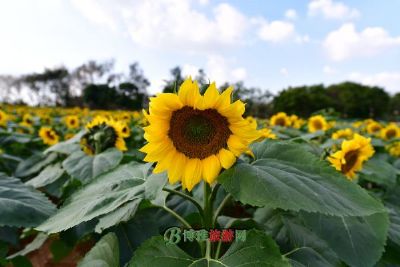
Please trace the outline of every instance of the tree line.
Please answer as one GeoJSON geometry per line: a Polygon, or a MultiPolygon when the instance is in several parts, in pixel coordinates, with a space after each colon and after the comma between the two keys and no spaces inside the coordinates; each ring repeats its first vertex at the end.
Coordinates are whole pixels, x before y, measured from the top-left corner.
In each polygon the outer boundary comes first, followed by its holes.
{"type": "MultiPolygon", "coordinates": [[[[120,109],[139,110],[147,106],[149,94],[147,90],[150,84],[138,63],[134,63],[129,66],[127,73],[117,73],[114,69],[114,60],[101,62],[89,61],[71,70],[63,66],[47,69],[39,73],[32,73],[18,76],[0,75],[0,102],[18,104],[33,104],[44,106],[54,106],[71,107],[75,106],[86,107],[93,109],[120,109]],[[20,95],[27,95],[32,101],[24,103],[20,95]]],[[[246,86],[243,81],[233,84],[235,89],[234,94],[234,99],[241,99],[246,102],[246,115],[251,115],[259,117],[267,117],[274,113],[282,111],[300,116],[307,117],[316,112],[326,111],[335,112],[344,117],[353,118],[398,118],[400,111],[400,92],[391,97],[383,88],[372,86],[367,86],[352,82],[345,82],[328,86],[319,85],[290,87],[274,95],[267,89],[246,86]]],[[[163,92],[175,92],[184,79],[181,68],[177,66],[170,70],[170,77],[164,81],[163,92]]],[[[204,71],[200,69],[195,77],[203,91],[208,87],[209,82],[204,71]]],[[[219,87],[222,92],[230,85],[226,83],[219,87]]]]}

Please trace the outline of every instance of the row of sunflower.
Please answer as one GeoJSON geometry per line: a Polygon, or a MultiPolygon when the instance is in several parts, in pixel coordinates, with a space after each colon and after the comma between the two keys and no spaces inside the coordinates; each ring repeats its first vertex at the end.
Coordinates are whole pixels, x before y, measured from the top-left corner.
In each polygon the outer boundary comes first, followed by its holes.
{"type": "Polygon", "coordinates": [[[320,114],[305,118],[280,112],[267,119],[244,117],[245,105],[241,100],[232,101],[232,86],[221,93],[213,82],[202,94],[196,81],[186,79],[177,93],[164,93],[150,98],[148,111],[107,111],[76,108],[43,108],[3,105],[0,110],[0,207],[4,207],[0,219],[0,246],[5,252],[0,254],[0,264],[18,264],[22,261],[35,262],[47,243],[55,249],[47,264],[61,264],[68,254],[78,258],[80,267],[93,266],[99,261],[109,266],[240,266],[251,263],[255,266],[395,266],[400,260],[392,255],[400,254],[400,201],[397,196],[400,192],[400,126],[398,122],[367,120],[345,120],[320,114]],[[82,243],[92,249],[88,253],[78,250],[82,243]]]}

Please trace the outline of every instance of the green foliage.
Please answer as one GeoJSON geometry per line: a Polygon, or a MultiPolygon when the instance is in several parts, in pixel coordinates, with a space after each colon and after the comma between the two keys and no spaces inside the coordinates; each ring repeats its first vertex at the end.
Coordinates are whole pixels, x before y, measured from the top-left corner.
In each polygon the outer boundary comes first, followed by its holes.
{"type": "Polygon", "coordinates": [[[263,142],[254,146],[255,161],[251,163],[239,163],[219,176],[218,180],[233,197],[245,204],[297,211],[301,210],[333,215],[356,216],[370,215],[379,212],[384,212],[383,205],[367,194],[362,188],[346,179],[325,162],[319,159],[298,144],[281,142],[263,142]]]}
{"type": "Polygon", "coordinates": [[[204,267],[209,266],[218,267],[229,266],[233,267],[238,266],[280,266],[285,267],[290,265],[286,258],[281,255],[279,249],[275,243],[270,237],[259,231],[252,230],[247,233],[246,241],[242,242],[238,241],[232,244],[228,251],[219,259],[213,259],[205,258],[197,259],[193,258],[187,254],[176,245],[166,245],[164,240],[160,237],[154,237],[144,243],[136,252],[128,267],[156,266],[175,267],[204,267]]]}
{"type": "Polygon", "coordinates": [[[109,233],[101,238],[91,250],[89,251],[81,262],[79,262],[78,267],[91,267],[95,266],[108,267],[112,267],[119,266],[119,255],[118,240],[114,233],[109,233]]]}
{"type": "MultiPolygon", "coordinates": [[[[148,175],[150,164],[131,163],[131,164],[122,165],[113,170],[98,177],[71,196],[57,213],[37,228],[38,230],[50,233],[59,232],[96,218],[100,219],[99,225],[97,229],[110,226],[108,222],[112,219],[114,224],[127,218],[117,210],[129,202],[133,202],[137,205],[148,196],[152,196],[157,195],[156,191],[161,191],[163,179],[157,179],[160,183],[158,188],[152,187],[151,192],[146,191],[146,182],[154,182],[148,175]],[[112,217],[118,215],[120,219],[116,221],[112,217]]],[[[128,215],[134,217],[134,213],[128,215]]],[[[136,211],[135,207],[132,211],[136,211]]]]}
{"type": "Polygon", "coordinates": [[[274,112],[284,111],[290,114],[295,114],[306,117],[319,110],[328,108],[332,108],[346,117],[359,118],[366,118],[371,117],[380,118],[387,114],[390,97],[382,88],[366,86],[351,82],[346,82],[325,87],[323,85],[305,86],[289,88],[281,92],[272,101],[274,112]]]}
{"type": "Polygon", "coordinates": [[[55,206],[41,193],[35,190],[30,186],[25,185],[19,180],[15,178],[0,177],[0,208],[1,212],[0,221],[0,225],[24,227],[34,227],[40,224],[56,211],[55,206]]]}

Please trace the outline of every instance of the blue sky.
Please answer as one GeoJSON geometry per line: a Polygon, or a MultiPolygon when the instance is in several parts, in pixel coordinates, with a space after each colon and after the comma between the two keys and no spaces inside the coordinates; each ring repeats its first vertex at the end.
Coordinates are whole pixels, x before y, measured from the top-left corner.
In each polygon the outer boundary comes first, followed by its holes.
{"type": "Polygon", "coordinates": [[[221,84],[226,81],[232,82],[243,80],[246,84],[270,90],[275,93],[288,86],[322,83],[329,84],[348,80],[357,81],[365,84],[382,86],[391,93],[400,92],[400,27],[398,16],[400,1],[396,0],[377,1],[291,0],[276,1],[270,0],[225,1],[200,0],[51,0],[15,0],[0,2],[0,74],[18,74],[42,70],[46,67],[62,65],[72,68],[90,59],[103,60],[115,58],[117,71],[126,71],[129,63],[138,61],[151,82],[150,93],[158,92],[172,67],[179,65],[183,67],[184,73],[194,75],[198,68],[204,68],[209,79],[221,84]]]}

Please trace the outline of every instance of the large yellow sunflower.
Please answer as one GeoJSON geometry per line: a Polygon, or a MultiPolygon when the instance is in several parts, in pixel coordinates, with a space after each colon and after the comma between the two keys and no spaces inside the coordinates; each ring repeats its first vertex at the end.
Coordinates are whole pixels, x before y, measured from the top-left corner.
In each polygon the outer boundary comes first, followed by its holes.
{"type": "Polygon", "coordinates": [[[64,118],[64,121],[68,129],[75,129],[79,127],[80,126],[79,117],[75,115],[69,115],[64,118]]]}
{"type": "Polygon", "coordinates": [[[374,150],[371,144],[371,138],[366,138],[358,134],[355,134],[353,140],[347,140],[343,141],[341,145],[341,149],[330,156],[328,160],[337,170],[342,172],[345,176],[351,179],[355,177],[355,172],[361,170],[363,162],[367,160],[374,154],[374,150]]]}
{"type": "Polygon", "coordinates": [[[39,131],[39,135],[41,138],[44,144],[51,145],[57,144],[59,141],[59,137],[55,131],[50,127],[41,127],[39,131]]]}
{"type": "Polygon", "coordinates": [[[281,126],[285,127],[290,126],[291,122],[291,121],[288,115],[284,112],[280,112],[274,115],[270,118],[270,125],[273,126],[281,126]]]}
{"type": "Polygon", "coordinates": [[[400,129],[395,123],[391,123],[384,128],[382,128],[380,134],[382,139],[388,140],[396,138],[400,138],[400,129]]]}
{"type": "Polygon", "coordinates": [[[98,154],[104,151],[109,148],[114,147],[122,151],[127,151],[126,145],[124,139],[124,135],[122,131],[123,125],[119,122],[114,120],[114,119],[103,116],[97,116],[90,122],[86,124],[87,133],[81,138],[80,142],[82,150],[89,155],[98,154]]]}
{"type": "Polygon", "coordinates": [[[4,111],[0,110],[0,126],[6,126],[8,120],[8,116],[4,111]]]}
{"type": "Polygon", "coordinates": [[[315,115],[315,116],[310,117],[308,121],[308,128],[309,132],[315,132],[319,130],[323,130],[324,131],[328,129],[329,127],[329,125],[323,116],[319,115],[315,115]]]}
{"type": "Polygon", "coordinates": [[[149,114],[144,113],[150,125],[144,128],[144,138],[149,142],[140,150],[147,154],[144,160],[148,162],[158,162],[153,172],[158,173],[168,171],[169,182],[173,184],[181,180],[183,188],[190,190],[203,179],[210,184],[214,182],[222,168],[229,169],[235,162],[237,157],[242,153],[248,151],[248,145],[260,136],[259,132],[246,120],[242,116],[245,110],[245,104],[239,100],[231,103],[232,86],[220,94],[214,82],[209,86],[203,95],[199,94],[199,86],[189,78],[180,87],[178,94],[162,93],[150,99],[149,114]]]}

